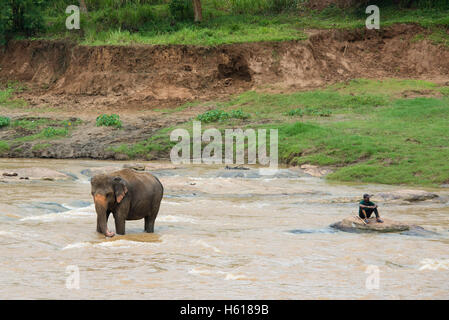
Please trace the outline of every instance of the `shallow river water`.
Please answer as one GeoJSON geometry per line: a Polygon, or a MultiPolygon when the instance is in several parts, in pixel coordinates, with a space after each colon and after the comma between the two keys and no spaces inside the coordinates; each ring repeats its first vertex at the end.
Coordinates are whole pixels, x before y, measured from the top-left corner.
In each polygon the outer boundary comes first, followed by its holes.
{"type": "MultiPolygon", "coordinates": [[[[73,178],[67,181],[23,181],[0,183],[0,299],[289,299],[373,299],[377,298],[394,299],[449,299],[449,191],[437,190],[441,200],[408,204],[400,202],[379,203],[382,216],[418,225],[435,233],[430,235],[350,233],[333,230],[329,225],[357,211],[357,199],[364,193],[388,192],[400,189],[393,186],[336,184],[306,175],[297,169],[282,169],[274,176],[261,176],[257,167],[250,170],[226,170],[221,166],[190,166],[176,169],[152,171],[161,180],[166,190],[153,234],[143,233],[144,221],[128,221],[126,227],[127,235],[107,239],[96,232],[96,216],[91,197],[89,176],[82,170],[105,166],[123,166],[122,162],[71,160],[20,160],[2,159],[0,169],[11,169],[29,167],[45,167],[71,174],[73,178]],[[75,273],[79,269],[79,289],[73,288],[75,273]]],[[[109,220],[109,230],[115,230],[112,215],[109,220]]]]}

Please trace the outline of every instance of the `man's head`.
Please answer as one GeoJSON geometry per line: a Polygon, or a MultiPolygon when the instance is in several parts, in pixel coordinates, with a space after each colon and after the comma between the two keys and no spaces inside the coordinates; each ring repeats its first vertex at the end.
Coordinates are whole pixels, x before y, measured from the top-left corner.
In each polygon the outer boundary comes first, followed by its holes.
{"type": "Polygon", "coordinates": [[[364,194],[363,197],[363,199],[369,201],[370,197],[370,195],[368,194],[364,194]]]}

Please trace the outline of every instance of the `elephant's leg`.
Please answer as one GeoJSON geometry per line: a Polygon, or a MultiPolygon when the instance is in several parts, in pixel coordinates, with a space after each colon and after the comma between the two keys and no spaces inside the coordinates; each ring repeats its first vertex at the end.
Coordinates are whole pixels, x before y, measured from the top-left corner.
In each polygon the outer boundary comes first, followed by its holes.
{"type": "Polygon", "coordinates": [[[160,205],[160,199],[159,201],[153,202],[153,207],[151,211],[148,216],[145,217],[145,232],[152,233],[154,232],[154,225],[157,215],[159,211],[160,205]]]}
{"type": "Polygon", "coordinates": [[[154,231],[154,222],[156,221],[149,216],[146,216],[145,219],[145,232],[149,233],[153,233],[154,231]]]}
{"type": "Polygon", "coordinates": [[[115,221],[116,233],[120,235],[124,235],[125,233],[125,227],[126,221],[124,217],[117,216],[116,218],[115,216],[115,221]]]}

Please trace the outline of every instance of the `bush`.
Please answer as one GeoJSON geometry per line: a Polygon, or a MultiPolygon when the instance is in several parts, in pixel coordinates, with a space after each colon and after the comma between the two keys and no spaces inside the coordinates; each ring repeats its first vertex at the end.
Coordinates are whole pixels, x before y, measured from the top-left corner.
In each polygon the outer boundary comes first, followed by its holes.
{"type": "Polygon", "coordinates": [[[19,34],[29,36],[31,36],[44,29],[43,16],[41,11],[44,1],[42,0],[10,0],[8,1],[2,0],[0,4],[0,44],[4,44],[6,42],[13,36],[19,34]]]}
{"type": "Polygon", "coordinates": [[[169,10],[172,17],[177,21],[179,21],[192,20],[194,16],[193,5],[191,0],[171,0],[169,3],[169,10]]]}
{"type": "Polygon", "coordinates": [[[122,127],[122,123],[120,119],[119,115],[116,114],[106,115],[107,114],[103,114],[96,118],[96,126],[112,126],[117,128],[121,128],[122,127]]]}
{"type": "Polygon", "coordinates": [[[108,30],[112,28],[134,32],[144,29],[147,24],[154,22],[154,16],[152,8],[148,5],[144,5],[137,7],[130,5],[115,9],[111,6],[99,11],[91,13],[92,21],[98,31],[103,30],[108,30]]]}
{"type": "Polygon", "coordinates": [[[10,124],[10,118],[6,117],[0,116],[0,128],[7,126],[10,124]]]}
{"type": "Polygon", "coordinates": [[[245,113],[241,110],[233,110],[229,113],[226,112],[222,110],[211,110],[197,116],[197,120],[207,123],[212,122],[223,121],[231,118],[238,119],[247,119],[251,116],[247,113],[245,113]]]}

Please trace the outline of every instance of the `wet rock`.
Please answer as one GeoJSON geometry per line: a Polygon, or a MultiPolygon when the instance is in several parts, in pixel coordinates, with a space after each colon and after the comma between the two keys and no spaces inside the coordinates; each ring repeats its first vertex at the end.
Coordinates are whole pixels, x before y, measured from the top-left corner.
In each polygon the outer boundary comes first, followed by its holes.
{"type": "Polygon", "coordinates": [[[398,191],[386,193],[379,193],[375,195],[375,198],[381,198],[384,200],[402,200],[410,202],[415,202],[428,200],[436,198],[438,198],[438,195],[434,193],[421,190],[400,190],[398,191]]]}
{"type": "Polygon", "coordinates": [[[305,173],[315,177],[322,177],[332,172],[332,170],[324,168],[319,167],[314,165],[304,164],[305,165],[301,165],[300,167],[305,173]]]}
{"type": "Polygon", "coordinates": [[[145,171],[145,167],[146,168],[144,164],[140,164],[134,163],[136,164],[125,164],[124,163],[123,168],[127,168],[132,169],[138,171],[145,171]]]}
{"type": "Polygon", "coordinates": [[[99,174],[107,174],[120,170],[120,167],[114,166],[109,166],[105,167],[93,168],[83,170],[80,172],[81,174],[91,178],[92,177],[99,174]]]}
{"type": "Polygon", "coordinates": [[[36,180],[45,180],[49,181],[62,180],[72,179],[72,177],[58,171],[46,168],[18,168],[20,169],[15,169],[13,173],[6,171],[0,171],[1,175],[4,177],[5,181],[36,180]]]}
{"type": "Polygon", "coordinates": [[[231,167],[227,165],[225,168],[227,170],[249,170],[251,169],[247,167],[239,166],[231,167]]]}
{"type": "Polygon", "coordinates": [[[383,223],[378,223],[375,218],[370,218],[368,224],[364,223],[364,221],[358,217],[354,216],[352,217],[348,217],[339,222],[332,224],[331,227],[342,231],[351,232],[379,232],[383,233],[394,232],[401,232],[410,230],[411,226],[407,224],[388,219],[382,218],[383,223]]]}
{"type": "Polygon", "coordinates": [[[323,228],[321,229],[296,229],[288,231],[289,233],[298,234],[324,234],[322,233],[328,234],[337,232],[335,229],[331,228],[323,228]]]}
{"type": "Polygon", "coordinates": [[[18,174],[14,172],[14,173],[3,172],[5,173],[1,174],[6,177],[13,177],[18,176],[18,174]]]}

